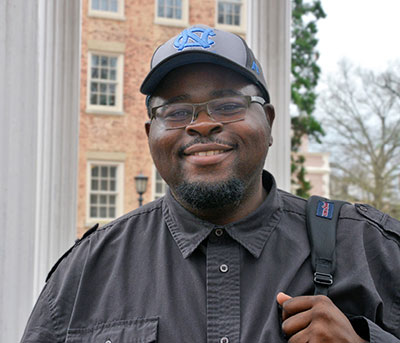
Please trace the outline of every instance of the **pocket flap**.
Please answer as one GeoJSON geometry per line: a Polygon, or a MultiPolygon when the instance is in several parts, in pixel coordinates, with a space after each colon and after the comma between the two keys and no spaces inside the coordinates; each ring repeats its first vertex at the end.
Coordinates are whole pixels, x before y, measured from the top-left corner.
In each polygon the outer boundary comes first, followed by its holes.
{"type": "Polygon", "coordinates": [[[116,343],[151,343],[157,341],[158,323],[158,317],[152,318],[139,318],[131,320],[125,320],[102,323],[89,328],[69,328],[66,342],[69,343],[116,343]]]}

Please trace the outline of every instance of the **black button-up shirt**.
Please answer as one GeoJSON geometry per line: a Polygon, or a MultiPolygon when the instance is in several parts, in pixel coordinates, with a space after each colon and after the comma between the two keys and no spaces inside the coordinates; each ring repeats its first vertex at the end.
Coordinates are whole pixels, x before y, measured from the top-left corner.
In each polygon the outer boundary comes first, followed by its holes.
{"type": "MultiPolygon", "coordinates": [[[[282,334],[279,309],[275,297],[280,290],[292,296],[313,294],[314,289],[309,245],[305,223],[305,201],[287,193],[277,190],[273,177],[264,171],[263,183],[268,192],[267,198],[257,210],[238,222],[222,226],[203,221],[186,210],[168,193],[165,197],[144,206],[99,229],[78,243],[62,261],[45,286],[28,323],[22,342],[151,342],[172,343],[179,342],[236,343],[287,342],[282,334]]],[[[337,267],[330,293],[331,300],[350,318],[356,329],[369,336],[371,342],[400,342],[400,230],[398,222],[372,208],[346,205],[341,211],[337,239],[337,267]]]]}

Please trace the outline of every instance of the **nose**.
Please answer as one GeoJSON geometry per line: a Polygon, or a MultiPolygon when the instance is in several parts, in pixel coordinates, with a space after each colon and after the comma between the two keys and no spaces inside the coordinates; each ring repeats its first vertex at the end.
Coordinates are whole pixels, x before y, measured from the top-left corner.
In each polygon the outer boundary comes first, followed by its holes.
{"type": "Polygon", "coordinates": [[[195,135],[208,136],[214,133],[218,133],[218,132],[222,131],[223,125],[222,123],[215,121],[210,117],[205,109],[199,111],[195,120],[185,127],[185,131],[190,135],[195,135]]]}

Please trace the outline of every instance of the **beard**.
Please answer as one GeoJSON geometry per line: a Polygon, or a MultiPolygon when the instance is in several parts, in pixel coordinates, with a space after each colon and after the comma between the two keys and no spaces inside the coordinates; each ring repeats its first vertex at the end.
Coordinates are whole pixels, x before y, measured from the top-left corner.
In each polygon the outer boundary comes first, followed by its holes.
{"type": "Polygon", "coordinates": [[[177,197],[186,203],[194,209],[201,210],[218,208],[222,208],[229,205],[239,204],[244,195],[245,185],[243,181],[237,178],[233,178],[229,180],[215,183],[199,182],[187,182],[185,181],[179,185],[175,190],[177,197]]]}

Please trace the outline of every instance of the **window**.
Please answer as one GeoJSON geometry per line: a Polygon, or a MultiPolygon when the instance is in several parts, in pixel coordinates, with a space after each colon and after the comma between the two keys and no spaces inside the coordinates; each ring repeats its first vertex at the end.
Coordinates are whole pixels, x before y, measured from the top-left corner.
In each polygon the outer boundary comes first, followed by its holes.
{"type": "Polygon", "coordinates": [[[88,186],[89,190],[88,195],[88,221],[90,222],[94,220],[99,221],[107,221],[115,218],[122,214],[122,187],[123,179],[122,174],[123,164],[121,163],[108,162],[108,163],[92,161],[88,163],[88,186]]]}
{"type": "Polygon", "coordinates": [[[117,55],[89,52],[88,89],[88,109],[108,113],[113,112],[122,114],[122,55],[117,55]]]}
{"type": "Polygon", "coordinates": [[[168,188],[168,186],[164,180],[162,178],[158,171],[154,168],[155,172],[154,177],[155,182],[154,183],[154,199],[157,199],[165,195],[166,192],[168,188]]]}
{"type": "Polygon", "coordinates": [[[116,19],[124,19],[124,0],[89,0],[89,15],[92,16],[107,18],[116,19]]]}
{"type": "Polygon", "coordinates": [[[158,17],[177,19],[181,20],[182,18],[182,0],[158,0],[158,9],[157,7],[158,14],[157,12],[158,17]]]}
{"type": "Polygon", "coordinates": [[[155,5],[156,3],[155,16],[155,23],[164,25],[183,26],[188,26],[188,0],[156,0],[155,5]]]}
{"type": "Polygon", "coordinates": [[[222,0],[217,0],[217,26],[224,28],[231,31],[245,32],[245,26],[244,19],[245,17],[243,0],[232,0],[228,1],[222,0]]]}

